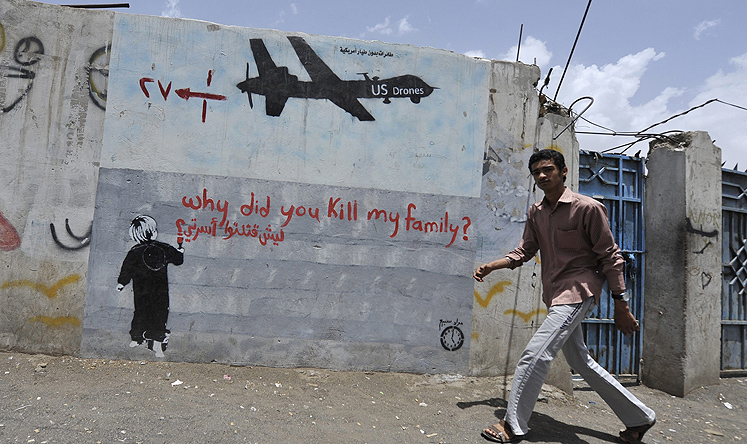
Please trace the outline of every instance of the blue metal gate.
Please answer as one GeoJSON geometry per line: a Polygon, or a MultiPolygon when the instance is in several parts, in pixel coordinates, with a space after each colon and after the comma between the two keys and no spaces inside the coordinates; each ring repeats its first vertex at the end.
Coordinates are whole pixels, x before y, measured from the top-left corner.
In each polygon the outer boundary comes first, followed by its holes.
{"type": "Polygon", "coordinates": [[[722,372],[744,371],[747,367],[747,173],[729,170],[722,170],[722,219],[723,223],[722,252],[723,271],[722,292],[722,323],[721,368],[722,372]]]}
{"type": "MultiPolygon", "coordinates": [[[[608,210],[611,229],[617,243],[629,259],[626,269],[626,284],[630,297],[630,309],[643,326],[644,250],[644,208],[643,204],[644,192],[644,159],[620,155],[605,155],[581,150],[579,166],[579,189],[580,193],[594,198],[605,204],[608,210]]],[[[613,317],[614,307],[605,284],[604,293],[600,298],[600,304],[595,310],[582,324],[588,348],[597,362],[612,374],[620,376],[627,375],[638,375],[642,338],[640,332],[630,336],[625,336],[616,331],[613,317]]]]}

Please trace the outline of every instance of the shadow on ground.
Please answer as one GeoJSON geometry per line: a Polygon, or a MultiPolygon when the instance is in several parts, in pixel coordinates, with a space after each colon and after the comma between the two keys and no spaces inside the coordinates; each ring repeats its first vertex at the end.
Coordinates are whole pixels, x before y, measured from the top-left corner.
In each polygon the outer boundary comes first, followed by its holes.
{"type": "MultiPolygon", "coordinates": [[[[591,437],[603,442],[609,442],[614,443],[618,442],[616,436],[589,428],[566,424],[549,416],[535,411],[532,415],[529,421],[530,432],[522,442],[537,442],[588,443],[584,440],[584,436],[591,437]]],[[[459,402],[456,404],[458,408],[465,410],[475,406],[487,406],[496,408],[494,414],[497,419],[504,419],[507,403],[504,399],[498,398],[487,398],[489,399],[467,402],[459,402]]]]}

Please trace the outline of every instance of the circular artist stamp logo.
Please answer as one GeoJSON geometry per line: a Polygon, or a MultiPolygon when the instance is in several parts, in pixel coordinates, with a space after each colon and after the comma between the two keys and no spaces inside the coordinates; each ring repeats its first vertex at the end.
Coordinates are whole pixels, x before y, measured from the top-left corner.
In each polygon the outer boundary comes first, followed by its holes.
{"type": "Polygon", "coordinates": [[[448,321],[440,320],[440,327],[443,328],[440,337],[441,344],[443,348],[449,351],[455,351],[462,347],[465,339],[464,334],[458,325],[464,325],[458,321],[448,321]]]}

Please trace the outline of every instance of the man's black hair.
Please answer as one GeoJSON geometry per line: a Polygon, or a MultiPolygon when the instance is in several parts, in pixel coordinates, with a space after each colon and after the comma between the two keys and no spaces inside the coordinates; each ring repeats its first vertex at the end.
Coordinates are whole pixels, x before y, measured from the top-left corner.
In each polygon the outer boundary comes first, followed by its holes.
{"type": "MultiPolygon", "coordinates": [[[[565,160],[563,154],[558,151],[550,149],[543,149],[532,154],[530,158],[528,163],[528,167],[531,174],[532,170],[532,166],[536,163],[543,160],[551,160],[559,170],[562,174],[563,169],[566,168],[565,160]]],[[[563,176],[563,180],[565,181],[565,176],[563,176]]]]}

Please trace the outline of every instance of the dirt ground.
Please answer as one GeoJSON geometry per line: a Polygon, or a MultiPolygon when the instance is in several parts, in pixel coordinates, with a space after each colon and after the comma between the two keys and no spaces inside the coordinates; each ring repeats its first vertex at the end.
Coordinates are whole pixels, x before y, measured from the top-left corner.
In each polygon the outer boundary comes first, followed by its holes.
{"type": "MultiPolygon", "coordinates": [[[[0,352],[0,443],[435,443],[484,443],[478,432],[502,416],[507,395],[502,377],[466,377],[459,375],[417,375],[397,373],[344,372],[318,369],[290,369],[147,361],[119,361],[0,352]]],[[[648,443],[714,443],[747,442],[747,378],[727,378],[717,386],[701,388],[682,399],[642,386],[633,386],[630,390],[657,412],[658,423],[643,440],[648,443]]],[[[527,443],[613,443],[621,424],[596,394],[578,381],[572,398],[548,386],[536,406],[527,443]]]]}

